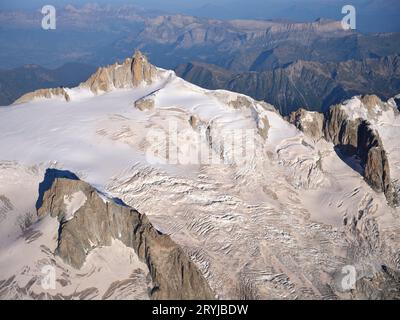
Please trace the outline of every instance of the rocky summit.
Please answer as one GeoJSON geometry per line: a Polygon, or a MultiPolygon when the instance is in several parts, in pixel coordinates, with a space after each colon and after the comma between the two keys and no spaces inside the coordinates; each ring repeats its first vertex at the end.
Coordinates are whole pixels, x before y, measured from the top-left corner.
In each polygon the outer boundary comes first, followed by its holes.
{"type": "Polygon", "coordinates": [[[157,72],[155,67],[148,63],[147,59],[140,51],[136,51],[133,57],[127,59],[121,64],[116,63],[113,65],[98,69],[98,71],[89,78],[85,83],[81,84],[82,88],[88,87],[94,93],[111,91],[114,88],[131,88],[139,86],[141,84],[151,84],[156,76],[157,72]]]}
{"type": "MultiPolygon", "coordinates": [[[[147,59],[140,51],[136,51],[134,55],[130,58],[127,58],[122,64],[116,63],[112,65],[100,68],[86,81],[80,84],[79,87],[84,90],[89,89],[92,93],[97,94],[112,91],[113,89],[132,88],[145,84],[149,85],[154,81],[158,73],[157,69],[148,62],[147,59]]],[[[38,99],[44,98],[48,99],[54,97],[58,97],[68,102],[71,99],[68,93],[68,89],[60,87],[61,88],[40,89],[24,95],[15,101],[14,104],[18,104],[38,99]]]]}

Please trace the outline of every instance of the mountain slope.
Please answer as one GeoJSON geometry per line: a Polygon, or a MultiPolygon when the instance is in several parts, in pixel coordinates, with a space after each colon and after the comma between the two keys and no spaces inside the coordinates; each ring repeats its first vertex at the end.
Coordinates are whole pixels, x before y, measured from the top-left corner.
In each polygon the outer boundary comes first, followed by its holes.
{"type": "MultiPolygon", "coordinates": [[[[48,168],[70,170],[109,198],[117,198],[147,216],[154,228],[167,235],[179,246],[205,279],[212,292],[221,298],[266,299],[325,299],[398,298],[398,280],[400,269],[400,209],[389,206],[383,193],[373,190],[360,175],[339,158],[332,143],[308,137],[280,116],[272,106],[240,94],[222,90],[212,91],[198,87],[179,78],[173,72],[151,66],[141,54],[137,53],[125,63],[112,65],[98,71],[89,82],[75,88],[64,88],[70,99],[49,94],[36,95],[20,104],[0,109],[1,150],[0,187],[2,218],[0,225],[0,258],[4,261],[20,260],[19,251],[12,249],[24,241],[19,227],[27,225],[28,232],[36,227],[26,217],[37,222],[35,202],[39,196],[38,186],[48,168]],[[355,270],[353,291],[343,285],[348,266],[355,270]],[[141,76],[143,81],[133,82],[141,76]]],[[[7,278],[23,279],[23,269],[37,270],[41,256],[35,256],[46,237],[57,237],[56,229],[43,229],[30,243],[32,258],[12,269],[0,263],[0,284],[7,287],[7,278]]],[[[103,280],[106,287],[112,282],[107,270],[98,270],[77,279],[79,265],[68,263],[65,267],[72,275],[70,289],[86,286],[92,275],[103,280]]],[[[92,250],[105,250],[106,261],[122,259],[125,246],[117,243],[121,250],[110,249],[109,243],[93,242],[92,250]]],[[[70,229],[85,241],[92,237],[81,230],[74,219],[82,219],[71,214],[70,229]]],[[[72,199],[67,197],[63,209],[79,207],[81,197],[72,199]]],[[[27,290],[31,296],[45,295],[47,291],[37,285],[27,290]]],[[[48,258],[58,259],[55,242],[47,251],[48,258]]],[[[124,262],[126,269],[117,281],[126,280],[126,270],[136,269],[124,262]]],[[[62,252],[64,261],[71,261],[74,252],[62,252]]],[[[96,219],[85,221],[91,230],[96,230],[96,219]]],[[[99,294],[90,294],[81,298],[100,298],[99,294]]],[[[54,293],[63,292],[58,283],[54,293]]],[[[392,157],[399,157],[395,149],[392,157]]],[[[138,279],[143,289],[143,278],[138,279]]]]}
{"type": "Polygon", "coordinates": [[[308,61],[298,61],[282,68],[278,68],[271,71],[235,73],[211,65],[195,63],[181,65],[176,70],[177,74],[187,80],[200,86],[211,89],[221,88],[245,94],[259,100],[267,101],[277,106],[283,115],[287,115],[301,107],[314,111],[325,112],[331,105],[339,103],[356,95],[374,93],[386,100],[396,95],[400,89],[400,72],[399,55],[376,59],[352,60],[335,63],[331,62],[323,63],[308,61]]]}

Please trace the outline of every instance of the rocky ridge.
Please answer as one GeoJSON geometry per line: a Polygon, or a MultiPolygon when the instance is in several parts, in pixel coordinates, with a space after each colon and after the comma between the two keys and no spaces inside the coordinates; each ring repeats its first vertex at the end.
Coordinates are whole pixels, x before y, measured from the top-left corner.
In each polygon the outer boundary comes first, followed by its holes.
{"type": "Polygon", "coordinates": [[[172,241],[170,237],[161,233],[154,228],[146,216],[127,206],[118,200],[108,199],[82,180],[63,178],[58,178],[47,173],[43,185],[52,186],[46,191],[42,192],[39,201],[38,216],[42,218],[49,214],[53,217],[57,217],[60,224],[56,253],[68,264],[78,269],[84,265],[87,255],[96,248],[110,246],[113,239],[118,239],[128,247],[133,248],[141,260],[147,264],[154,285],[149,295],[153,299],[213,299],[214,295],[203,276],[178,245],[172,241]],[[52,183],[46,180],[54,178],[52,183]]]}
{"type": "Polygon", "coordinates": [[[157,74],[157,69],[149,63],[147,59],[140,51],[136,51],[132,58],[128,58],[121,64],[116,63],[110,66],[99,68],[96,73],[91,76],[88,80],[79,86],[83,88],[89,88],[92,92],[96,94],[100,92],[107,92],[115,88],[131,88],[136,87],[143,83],[148,85],[152,83],[157,74]]]}
{"type": "Polygon", "coordinates": [[[287,119],[300,130],[309,136],[316,140],[324,138],[334,144],[338,153],[349,161],[349,156],[354,158],[348,163],[357,170],[357,164],[361,165],[360,172],[364,177],[367,182],[375,191],[384,193],[389,203],[393,206],[399,206],[399,194],[391,175],[391,168],[385,147],[378,130],[371,123],[379,117],[379,113],[395,109],[390,101],[387,103],[382,102],[379,97],[372,95],[368,95],[355,98],[360,101],[359,110],[364,114],[360,116],[351,116],[346,108],[347,101],[342,105],[336,105],[331,107],[325,114],[307,111],[302,108],[292,113],[287,119]]]}
{"type": "MultiPolygon", "coordinates": [[[[86,81],[80,84],[78,89],[87,89],[96,95],[104,92],[108,92],[114,89],[133,88],[144,84],[151,85],[157,76],[158,72],[157,68],[150,64],[145,56],[140,51],[136,51],[132,57],[126,59],[122,64],[116,63],[105,67],[101,67],[86,81]]],[[[14,104],[25,103],[37,99],[49,99],[53,97],[59,97],[68,103],[71,99],[70,95],[67,91],[71,90],[60,87],[58,88],[42,89],[31,92],[24,95],[15,101],[14,104]]]]}
{"type": "Polygon", "coordinates": [[[26,94],[21,97],[14,102],[13,104],[19,104],[28,102],[37,99],[50,99],[54,97],[58,97],[62,99],[67,102],[71,101],[70,100],[70,96],[64,88],[60,87],[59,88],[41,89],[26,94]]]}

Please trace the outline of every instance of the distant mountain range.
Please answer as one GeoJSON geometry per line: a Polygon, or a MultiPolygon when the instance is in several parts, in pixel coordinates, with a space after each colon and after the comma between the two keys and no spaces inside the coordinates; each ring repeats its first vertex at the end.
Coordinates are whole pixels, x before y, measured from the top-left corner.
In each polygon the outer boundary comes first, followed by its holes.
{"type": "MultiPolygon", "coordinates": [[[[297,23],[282,21],[252,20],[221,20],[183,15],[162,15],[158,12],[145,10],[134,6],[111,6],[89,5],[78,8],[70,5],[58,11],[57,30],[46,32],[36,25],[41,13],[13,12],[0,13],[0,22],[5,26],[0,32],[0,39],[8,44],[0,54],[0,66],[15,66],[33,62],[51,68],[71,61],[98,66],[121,60],[136,49],[143,50],[156,65],[168,69],[175,69],[179,76],[198,85],[211,89],[226,89],[249,95],[254,98],[274,104],[285,116],[301,107],[309,110],[324,111],[331,105],[356,95],[373,93],[386,100],[400,92],[398,57],[400,50],[400,33],[364,34],[354,31],[344,31],[339,21],[320,19],[313,22],[297,23]]],[[[5,83],[0,91],[4,97],[0,102],[9,102],[19,95],[38,88],[61,85],[69,86],[69,82],[57,77],[50,85],[46,79],[40,85],[17,72],[8,88],[21,88],[11,96],[5,83]],[[23,81],[23,85],[13,85],[17,78],[23,81]]],[[[74,86],[95,70],[78,67],[75,78],[69,80],[74,86]]],[[[30,70],[23,70],[30,74],[30,70]]]]}
{"type": "Polygon", "coordinates": [[[331,106],[356,95],[376,92],[381,98],[386,100],[398,93],[400,89],[400,60],[398,54],[381,58],[321,63],[322,62],[298,60],[284,67],[258,72],[253,71],[240,73],[236,73],[213,65],[193,62],[181,65],[176,70],[177,74],[189,81],[203,87],[210,89],[221,88],[249,95],[258,100],[265,100],[279,107],[281,114],[287,115],[291,112],[303,107],[309,110],[325,112],[331,106]]]}
{"type": "Polygon", "coordinates": [[[0,53],[0,68],[10,68],[32,63],[53,68],[72,61],[96,65],[108,64],[124,58],[136,48],[146,52],[153,61],[164,68],[174,68],[178,65],[193,60],[207,62],[238,71],[258,70],[267,66],[275,67],[298,59],[309,60],[331,60],[336,61],[382,56],[398,53],[399,41],[399,34],[364,34],[343,31],[339,21],[319,19],[314,22],[296,23],[280,20],[275,21],[263,20],[221,20],[177,14],[173,15],[164,15],[153,10],[144,10],[132,5],[118,6],[104,6],[89,4],[82,7],[67,6],[63,8],[57,8],[57,30],[43,31],[40,23],[42,16],[39,11],[0,11],[0,40],[7,44],[0,53]]]}
{"type": "MultiPolygon", "coordinates": [[[[161,16],[147,20],[142,30],[137,34],[124,37],[113,44],[117,52],[129,52],[134,48],[138,48],[146,52],[157,64],[167,68],[174,68],[179,64],[194,60],[214,64],[234,72],[257,71],[271,70],[282,67],[299,60],[326,62],[331,61],[337,62],[353,59],[377,58],[398,53],[400,46],[400,33],[382,34],[371,34],[367,35],[355,32],[343,30],[341,22],[322,19],[308,23],[294,23],[278,21],[244,20],[235,20],[227,21],[197,18],[188,16],[174,15],[176,16],[161,16]]],[[[96,56],[106,56],[101,50],[96,52],[96,56]]]]}

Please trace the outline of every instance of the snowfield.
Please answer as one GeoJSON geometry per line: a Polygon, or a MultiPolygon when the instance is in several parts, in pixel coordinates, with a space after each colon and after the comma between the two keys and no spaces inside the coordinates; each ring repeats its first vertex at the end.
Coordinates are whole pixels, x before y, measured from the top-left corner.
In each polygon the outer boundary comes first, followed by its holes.
{"type": "MultiPolygon", "coordinates": [[[[147,299],[148,267],[139,261],[135,253],[116,240],[112,247],[98,248],[90,254],[82,270],[75,270],[53,255],[58,224],[49,218],[37,222],[35,205],[38,195],[38,187],[48,167],[71,171],[109,197],[117,197],[149,217],[154,226],[179,244],[200,269],[214,291],[221,298],[287,299],[356,298],[352,293],[339,289],[341,269],[349,264],[357,269],[357,279],[374,277],[384,266],[400,271],[400,211],[388,206],[384,195],[374,192],[359,174],[346,165],[336,154],[332,144],[322,140],[316,143],[287,122],[268,105],[238,94],[224,91],[209,91],[185,82],[169,71],[159,70],[159,78],[151,85],[145,85],[132,89],[118,89],[97,95],[80,88],[67,89],[72,101],[66,102],[56,97],[0,108],[0,298],[76,298],[99,299],[121,298],[147,299]],[[198,160],[187,164],[160,157],[167,154],[167,145],[190,153],[192,141],[196,141],[200,150],[220,161],[213,163],[198,160]],[[245,164],[233,160],[236,151],[241,155],[244,149],[224,143],[223,130],[242,133],[243,141],[251,141],[245,164]],[[46,291],[40,284],[41,268],[48,264],[55,266],[57,277],[56,288],[46,291]],[[150,134],[162,130],[170,144],[148,141],[150,134]],[[171,125],[194,139],[184,140],[181,135],[171,139],[171,125]],[[144,99],[152,101],[150,108],[140,110],[134,103],[144,99]],[[148,149],[157,149],[159,155],[149,156],[148,149]]],[[[399,164],[400,156],[397,140],[399,125],[382,116],[378,121],[391,158],[399,164]]],[[[65,200],[72,220],[76,211],[87,200],[76,194],[65,200]]],[[[356,104],[351,104],[350,112],[358,113],[356,104]]]]}

